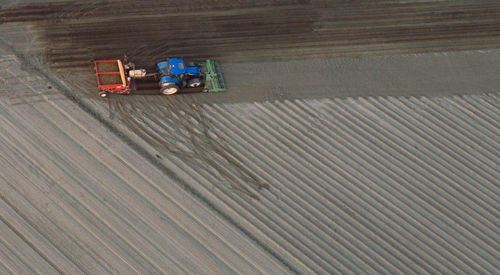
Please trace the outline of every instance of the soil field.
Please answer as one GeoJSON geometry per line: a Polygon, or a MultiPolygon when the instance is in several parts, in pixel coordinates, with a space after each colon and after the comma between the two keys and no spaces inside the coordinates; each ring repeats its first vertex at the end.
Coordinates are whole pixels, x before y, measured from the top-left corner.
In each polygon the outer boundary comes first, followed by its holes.
{"type": "MultiPolygon", "coordinates": [[[[0,0],[0,68],[5,71],[0,76],[0,149],[5,175],[0,175],[2,201],[11,201],[12,221],[27,220],[27,235],[13,221],[10,231],[19,238],[0,240],[29,267],[45,261],[60,273],[112,273],[125,274],[133,268],[138,273],[267,273],[333,274],[340,273],[499,273],[493,240],[497,239],[494,182],[498,175],[498,95],[500,63],[500,1],[195,0],[95,1],[67,1],[6,4],[0,0]],[[124,54],[138,66],[151,70],[156,60],[176,55],[192,62],[210,58],[220,61],[228,91],[223,93],[180,94],[173,96],[117,95],[99,99],[93,60],[122,58],[124,54]],[[451,99],[434,95],[489,93],[493,94],[451,99]],[[40,261],[34,261],[18,244],[30,245],[40,261]]],[[[158,94],[157,84],[144,82],[145,93],[158,94]]]]}
{"type": "Polygon", "coordinates": [[[45,51],[48,62],[56,68],[86,69],[92,59],[120,58],[126,53],[130,60],[147,65],[166,56],[180,56],[190,60],[200,60],[211,57],[226,62],[251,62],[314,58],[372,53],[387,53],[441,51],[499,47],[500,43],[500,1],[432,1],[426,2],[314,0],[258,0],[160,1],[148,0],[144,1],[80,1],[26,4],[20,6],[5,8],[0,11],[0,23],[19,22],[34,24],[45,51]]]}
{"type": "Polygon", "coordinates": [[[107,62],[105,63],[97,63],[98,71],[101,72],[119,72],[118,63],[107,62]]]}
{"type": "Polygon", "coordinates": [[[115,74],[111,75],[100,75],[99,78],[101,85],[113,85],[122,83],[120,75],[116,75],[115,74]]]}

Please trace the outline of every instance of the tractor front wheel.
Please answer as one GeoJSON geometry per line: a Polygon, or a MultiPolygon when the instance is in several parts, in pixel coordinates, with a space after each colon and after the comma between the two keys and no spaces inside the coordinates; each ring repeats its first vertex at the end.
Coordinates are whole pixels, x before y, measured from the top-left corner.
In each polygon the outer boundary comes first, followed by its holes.
{"type": "Polygon", "coordinates": [[[161,88],[161,94],[166,95],[172,95],[178,92],[179,90],[179,88],[177,84],[173,83],[169,83],[161,88]]]}

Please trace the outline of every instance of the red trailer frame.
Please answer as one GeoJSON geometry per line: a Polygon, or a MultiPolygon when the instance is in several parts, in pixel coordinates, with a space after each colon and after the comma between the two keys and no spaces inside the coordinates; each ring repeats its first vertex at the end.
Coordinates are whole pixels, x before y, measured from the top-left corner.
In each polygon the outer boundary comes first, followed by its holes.
{"type": "Polygon", "coordinates": [[[125,74],[125,67],[121,60],[102,60],[98,61],[94,61],[98,85],[99,91],[99,95],[102,97],[106,97],[109,93],[124,94],[130,94],[131,90],[129,89],[131,84],[128,78],[125,74]],[[109,80],[110,79],[114,81],[103,83],[103,79],[109,80]],[[114,69],[112,63],[116,64],[116,69],[114,69]]]}

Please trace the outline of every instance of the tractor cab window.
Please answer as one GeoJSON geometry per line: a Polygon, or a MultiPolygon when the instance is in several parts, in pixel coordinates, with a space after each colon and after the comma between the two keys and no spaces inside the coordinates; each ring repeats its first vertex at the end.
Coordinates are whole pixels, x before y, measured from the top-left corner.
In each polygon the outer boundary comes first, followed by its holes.
{"type": "Polygon", "coordinates": [[[172,75],[178,75],[185,74],[186,72],[186,67],[183,60],[178,58],[172,58],[168,60],[168,65],[169,70],[172,75]]]}
{"type": "Polygon", "coordinates": [[[178,70],[183,70],[181,71],[185,70],[185,68],[184,63],[180,62],[179,62],[175,64],[168,64],[170,65],[170,69],[176,68],[178,70]]]}

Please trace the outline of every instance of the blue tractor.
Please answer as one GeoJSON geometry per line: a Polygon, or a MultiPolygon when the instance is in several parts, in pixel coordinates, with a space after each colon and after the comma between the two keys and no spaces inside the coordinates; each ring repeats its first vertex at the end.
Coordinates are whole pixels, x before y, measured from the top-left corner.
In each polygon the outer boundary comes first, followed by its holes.
{"type": "Polygon", "coordinates": [[[165,95],[171,95],[176,93],[181,90],[192,91],[217,92],[225,90],[224,82],[218,65],[215,61],[210,60],[197,64],[191,62],[186,64],[181,58],[170,58],[157,63],[157,68],[160,81],[159,82],[161,93],[165,95]]]}

